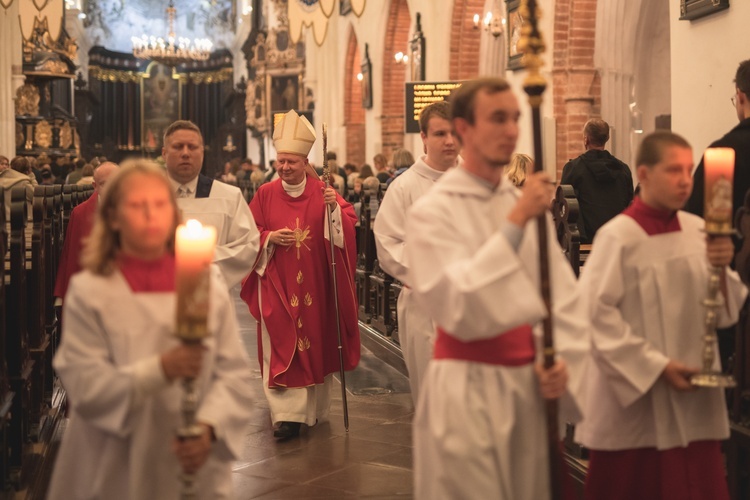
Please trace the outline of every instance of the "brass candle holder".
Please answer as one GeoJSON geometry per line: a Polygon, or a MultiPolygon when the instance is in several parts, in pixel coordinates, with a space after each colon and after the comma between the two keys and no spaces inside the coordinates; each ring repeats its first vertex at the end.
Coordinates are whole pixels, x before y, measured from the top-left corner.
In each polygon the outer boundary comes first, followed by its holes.
{"type": "Polygon", "coordinates": [[[692,376],[690,380],[692,385],[699,387],[724,388],[731,388],[736,386],[736,382],[733,376],[722,373],[713,368],[716,356],[716,350],[718,343],[718,339],[716,331],[718,316],[717,310],[725,304],[720,292],[720,288],[723,271],[723,267],[711,266],[708,284],[708,296],[702,303],[706,309],[705,324],[705,333],[703,339],[702,368],[700,372],[692,376]]]}
{"type": "MultiPolygon", "coordinates": [[[[199,345],[210,333],[208,328],[210,269],[216,238],[216,230],[211,227],[204,228],[197,221],[191,220],[184,226],[178,226],[175,244],[176,266],[176,281],[175,285],[177,297],[176,318],[176,335],[185,345],[199,345]]],[[[182,382],[183,393],[181,403],[181,425],[177,431],[177,436],[181,441],[200,437],[204,431],[196,419],[199,403],[199,397],[195,378],[185,378],[182,382]]],[[[181,500],[198,500],[195,479],[195,475],[182,472],[180,478],[182,485],[181,500]]]]}
{"type": "MultiPolygon", "coordinates": [[[[704,155],[705,180],[704,207],[705,230],[708,237],[724,237],[733,235],[732,220],[733,213],[732,204],[733,180],[735,161],[735,151],[730,148],[709,148],[704,155]]],[[[718,318],[718,309],[724,306],[724,301],[720,291],[724,267],[710,266],[707,298],[702,302],[706,310],[701,372],[691,377],[692,385],[700,387],[727,388],[736,387],[736,380],[730,375],[713,369],[718,341],[716,330],[718,318]]]]}

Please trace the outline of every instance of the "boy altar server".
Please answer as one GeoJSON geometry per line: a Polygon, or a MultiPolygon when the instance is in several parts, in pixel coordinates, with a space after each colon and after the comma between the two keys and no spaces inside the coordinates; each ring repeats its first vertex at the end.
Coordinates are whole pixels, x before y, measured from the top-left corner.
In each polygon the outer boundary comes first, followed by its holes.
{"type": "Polygon", "coordinates": [[[728,268],[734,254],[730,237],[705,236],[703,219],[681,211],[692,190],[693,151],[684,138],[669,132],[656,132],[644,138],[637,156],[637,176],[642,190],[632,205],[598,231],[579,286],[589,302],[594,360],[585,388],[585,420],[576,429],[576,438],[592,452],[586,487],[586,499],[729,499],[719,441],[730,436],[723,389],[694,388],[689,379],[701,366],[705,311],[701,304],[706,297],[710,265],[724,267],[721,288],[726,305],[718,309],[720,327],[737,322],[738,311],[747,293],[736,273],[728,268]]]}

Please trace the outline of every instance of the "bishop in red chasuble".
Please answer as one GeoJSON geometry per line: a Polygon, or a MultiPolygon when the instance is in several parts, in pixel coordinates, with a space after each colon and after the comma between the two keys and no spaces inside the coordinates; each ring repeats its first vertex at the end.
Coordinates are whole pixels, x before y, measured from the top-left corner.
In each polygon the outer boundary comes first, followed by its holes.
{"type": "Polygon", "coordinates": [[[334,241],[340,323],[345,370],[352,370],[359,363],[360,347],[354,274],[356,264],[355,215],[353,208],[312,173],[306,157],[315,140],[314,130],[307,120],[290,111],[276,127],[274,138],[280,179],[261,186],[249,205],[261,236],[259,258],[252,272],[243,284],[241,296],[258,322],[259,361],[263,369],[264,387],[278,439],[297,436],[301,424],[312,425],[327,418],[330,405],[331,374],[339,371],[336,316],[331,265],[330,237],[334,241]],[[327,213],[331,207],[333,234],[329,236],[327,213]]]}

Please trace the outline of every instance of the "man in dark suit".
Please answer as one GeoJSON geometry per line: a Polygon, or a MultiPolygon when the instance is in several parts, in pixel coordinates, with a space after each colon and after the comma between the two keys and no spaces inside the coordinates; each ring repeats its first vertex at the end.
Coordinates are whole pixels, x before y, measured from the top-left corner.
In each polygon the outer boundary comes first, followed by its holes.
{"type": "Polygon", "coordinates": [[[212,179],[200,174],[204,157],[204,144],[202,135],[198,127],[190,121],[178,120],[170,125],[165,132],[162,153],[166,166],[168,178],[174,189],[184,220],[192,218],[199,220],[202,224],[214,226],[217,232],[217,244],[214,255],[214,262],[219,266],[230,288],[242,281],[252,269],[259,251],[259,233],[251,212],[239,188],[212,179]]]}
{"type": "MultiPolygon", "coordinates": [[[[744,203],[744,196],[750,188],[750,59],[740,63],[735,76],[735,95],[732,99],[739,121],[736,126],[720,139],[712,143],[709,147],[729,147],[735,149],[735,162],[733,200],[733,209],[735,213],[744,203]]],[[[692,194],[686,205],[685,210],[703,217],[704,205],[704,164],[702,159],[694,173],[694,185],[692,194]]]]}
{"type": "MultiPolygon", "coordinates": [[[[744,205],[744,198],[750,187],[750,59],[740,63],[735,76],[735,94],[731,101],[735,108],[739,123],[723,137],[712,143],[709,147],[729,147],[735,149],[735,161],[733,195],[733,209],[736,215],[737,210],[744,205]]],[[[684,210],[700,216],[704,214],[704,191],[705,183],[703,158],[699,164],[693,175],[693,190],[684,210]]],[[[718,330],[720,356],[722,361],[722,366],[727,366],[729,358],[734,351],[735,337],[735,328],[727,328],[718,330]]],[[[735,239],[735,247],[738,251],[741,243],[735,239]]]]}
{"type": "Polygon", "coordinates": [[[609,139],[609,125],[601,119],[591,119],[584,125],[584,145],[586,152],[565,165],[562,173],[561,184],[569,184],[573,186],[579,204],[581,221],[580,230],[582,243],[591,243],[598,229],[605,223],[617,215],[629,205],[633,198],[633,184],[631,171],[627,165],[609,153],[604,147],[609,139]]]}

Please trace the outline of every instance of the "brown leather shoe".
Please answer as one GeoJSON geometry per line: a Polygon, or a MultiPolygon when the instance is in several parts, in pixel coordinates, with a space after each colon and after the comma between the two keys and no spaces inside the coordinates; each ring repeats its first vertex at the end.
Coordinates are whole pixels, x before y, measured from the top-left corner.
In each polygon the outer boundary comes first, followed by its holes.
{"type": "Polygon", "coordinates": [[[274,430],[273,436],[280,440],[288,439],[299,436],[300,431],[301,423],[297,422],[290,422],[284,421],[280,423],[278,428],[274,430]]]}

